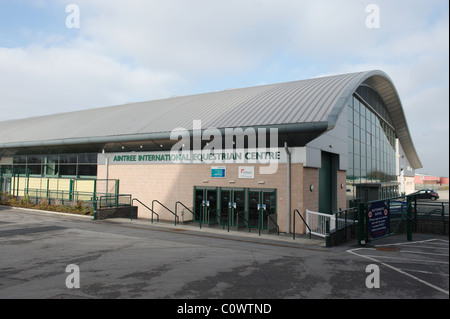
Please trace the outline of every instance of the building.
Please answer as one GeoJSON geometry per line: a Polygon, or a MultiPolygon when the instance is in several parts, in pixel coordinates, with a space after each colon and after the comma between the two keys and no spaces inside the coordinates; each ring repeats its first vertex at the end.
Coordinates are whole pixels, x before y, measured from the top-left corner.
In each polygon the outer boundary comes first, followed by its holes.
{"type": "MultiPolygon", "coordinates": [[[[403,182],[414,181],[415,170],[422,167],[409,132],[400,98],[389,76],[377,70],[187,96],[24,119],[0,122],[1,189],[22,197],[26,193],[39,197],[54,193],[58,196],[85,199],[104,193],[130,194],[147,205],[160,205],[160,219],[172,220],[176,205],[185,212],[182,218],[205,222],[267,228],[274,221],[282,232],[291,232],[293,209],[303,213],[307,209],[329,213],[344,209],[356,199],[366,200],[393,196],[404,190],[403,182]]],[[[139,218],[150,218],[150,212],[141,205],[139,218]]],[[[296,230],[304,231],[304,225],[299,221],[296,230]]]]}
{"type": "Polygon", "coordinates": [[[420,174],[416,173],[414,182],[417,188],[420,189],[425,188],[429,188],[447,186],[449,185],[449,178],[447,177],[442,177],[434,176],[426,174],[420,174]]]}

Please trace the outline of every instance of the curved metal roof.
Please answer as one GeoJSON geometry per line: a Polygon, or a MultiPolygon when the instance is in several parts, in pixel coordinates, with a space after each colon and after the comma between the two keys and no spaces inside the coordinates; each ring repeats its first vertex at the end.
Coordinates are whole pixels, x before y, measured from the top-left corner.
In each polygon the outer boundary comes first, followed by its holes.
{"type": "Polygon", "coordinates": [[[367,71],[312,79],[216,92],[108,107],[10,121],[0,122],[0,148],[25,147],[44,145],[101,143],[166,138],[168,133],[175,128],[193,129],[193,120],[201,120],[202,128],[215,127],[213,128],[291,126],[296,130],[328,130],[333,128],[348,99],[356,90],[363,83],[371,86],[379,92],[386,105],[401,143],[410,162],[416,168],[422,167],[411,138],[399,96],[390,78],[383,71],[367,71]]]}

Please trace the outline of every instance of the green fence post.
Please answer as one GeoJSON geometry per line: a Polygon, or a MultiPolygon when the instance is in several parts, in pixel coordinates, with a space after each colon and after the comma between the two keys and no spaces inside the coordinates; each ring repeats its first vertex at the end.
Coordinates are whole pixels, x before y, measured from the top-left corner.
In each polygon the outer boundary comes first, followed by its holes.
{"type": "Polygon", "coordinates": [[[330,236],[330,220],[326,220],[326,235],[325,239],[326,243],[326,247],[331,247],[330,236]]]}
{"type": "Polygon", "coordinates": [[[407,239],[408,241],[412,241],[412,202],[413,198],[409,196],[408,198],[407,196],[407,239]]]}
{"type": "Polygon", "coordinates": [[[94,215],[93,219],[96,220],[97,220],[97,200],[95,197],[91,199],[93,199],[93,201],[94,215]]]}
{"type": "Polygon", "coordinates": [[[364,203],[359,203],[358,206],[358,246],[362,246],[365,245],[365,224],[364,203]]]}
{"type": "Polygon", "coordinates": [[[442,206],[441,213],[441,217],[443,229],[442,230],[442,235],[446,235],[446,231],[445,216],[445,207],[443,202],[442,201],[441,208],[442,206]]]}

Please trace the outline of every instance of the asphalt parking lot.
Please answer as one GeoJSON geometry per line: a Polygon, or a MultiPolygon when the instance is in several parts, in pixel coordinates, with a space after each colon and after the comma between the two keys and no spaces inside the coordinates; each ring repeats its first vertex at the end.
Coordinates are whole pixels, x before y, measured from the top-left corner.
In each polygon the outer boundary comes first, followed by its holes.
{"type": "Polygon", "coordinates": [[[413,235],[413,242],[407,242],[405,234],[373,242],[366,247],[357,247],[356,241],[333,248],[324,247],[323,242],[300,236],[295,241],[289,236],[264,235],[230,232],[222,230],[200,229],[185,226],[157,225],[138,220],[117,220],[95,221],[90,218],[0,207],[0,299],[72,299],[76,298],[97,299],[163,299],[180,300],[213,299],[387,299],[449,299],[449,257],[448,236],[413,235]],[[378,266],[378,272],[367,271],[370,265],[378,266]],[[379,287],[369,285],[377,279],[379,287]]]}

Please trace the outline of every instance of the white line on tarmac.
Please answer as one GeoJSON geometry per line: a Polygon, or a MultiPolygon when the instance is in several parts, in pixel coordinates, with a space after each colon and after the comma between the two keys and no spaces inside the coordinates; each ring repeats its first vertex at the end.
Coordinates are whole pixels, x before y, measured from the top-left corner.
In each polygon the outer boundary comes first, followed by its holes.
{"type": "MultiPolygon", "coordinates": [[[[447,295],[449,295],[449,291],[445,290],[417,277],[406,272],[401,269],[385,263],[372,257],[377,257],[379,258],[381,256],[376,256],[362,255],[355,252],[356,250],[360,250],[364,248],[358,248],[356,249],[347,250],[347,252],[360,257],[365,258],[385,266],[392,269],[417,281],[426,285],[447,295]]],[[[425,240],[424,242],[431,241],[429,240],[425,240]]],[[[408,259],[409,261],[413,261],[414,260],[408,259]]],[[[396,258],[394,257],[389,257],[392,258],[396,258]]],[[[418,243],[420,242],[416,242],[414,243],[418,243]]],[[[389,245],[384,245],[387,246],[389,245]]]]}
{"type": "MultiPolygon", "coordinates": [[[[449,242],[445,240],[439,239],[429,239],[420,241],[407,242],[391,244],[377,245],[377,247],[387,246],[404,245],[411,245],[423,243],[427,243],[434,244],[433,241],[440,241],[447,244],[447,247],[449,242]]],[[[437,244],[439,244],[438,242],[437,244]]],[[[421,245],[420,247],[422,247],[421,245]]]]}
{"type": "Polygon", "coordinates": [[[402,270],[410,272],[417,272],[425,274],[437,275],[446,276],[448,277],[450,275],[448,274],[439,273],[426,271],[421,270],[409,269],[402,268],[402,270]]]}
{"type": "MultiPolygon", "coordinates": [[[[434,261],[423,259],[416,259],[397,257],[389,256],[371,255],[364,255],[353,253],[356,255],[358,255],[362,257],[374,257],[388,259],[402,260],[419,263],[430,264],[428,263],[447,264],[448,266],[449,262],[439,261],[434,261]]],[[[347,251],[350,252],[352,251],[347,251]]]]}
{"type": "MultiPolygon", "coordinates": [[[[448,245],[446,246],[425,246],[413,245],[409,245],[406,247],[417,248],[429,249],[438,250],[443,250],[448,251],[449,249],[448,245]]],[[[379,247],[381,246],[376,246],[379,247]]]]}

